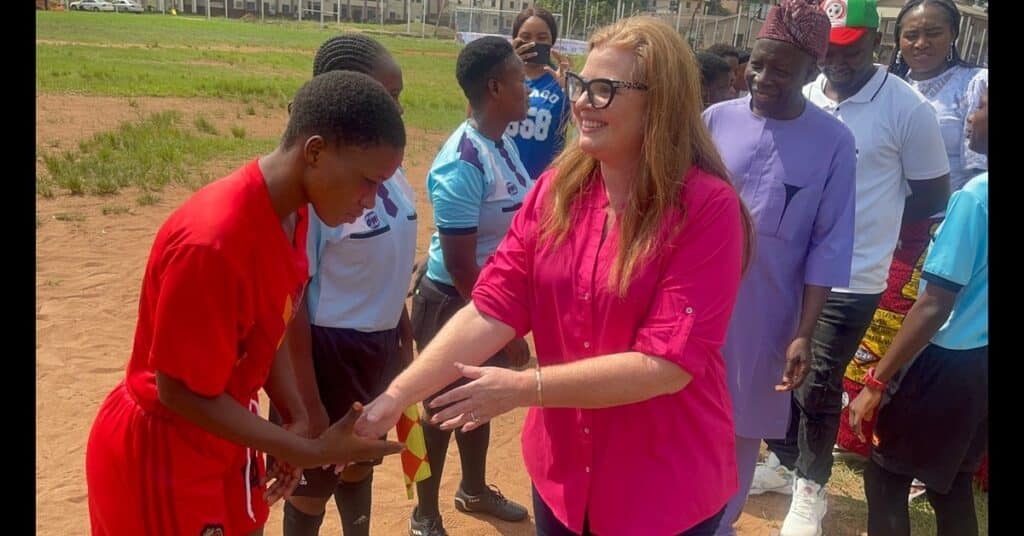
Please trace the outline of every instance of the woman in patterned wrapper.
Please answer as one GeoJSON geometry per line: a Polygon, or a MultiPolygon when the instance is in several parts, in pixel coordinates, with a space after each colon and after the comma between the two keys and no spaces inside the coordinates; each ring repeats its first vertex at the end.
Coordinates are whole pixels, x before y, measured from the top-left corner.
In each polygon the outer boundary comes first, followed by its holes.
{"type": "MultiPolygon", "coordinates": [[[[950,165],[950,192],[958,191],[970,178],[987,168],[987,157],[968,148],[967,116],[978,108],[980,98],[988,83],[988,69],[972,65],[962,59],[956,46],[960,25],[960,13],[952,0],[909,0],[897,16],[893,38],[896,44],[896,52],[890,65],[890,72],[903,78],[928,99],[937,113],[950,165]]],[[[918,284],[929,241],[942,219],[942,213],[928,219],[904,225],[891,265],[886,289],[874,318],[854,358],[847,369],[844,380],[844,404],[856,397],[862,388],[866,371],[877,364],[888,348],[904,317],[914,303],[918,292],[918,284]]],[[[837,443],[840,448],[866,456],[869,447],[854,435],[849,427],[847,411],[844,407],[837,443]]],[[[983,486],[987,487],[987,462],[979,474],[983,486]]],[[[914,496],[920,495],[925,489],[915,483],[914,496]]],[[[863,424],[869,434],[874,424],[873,419],[863,424]]]]}

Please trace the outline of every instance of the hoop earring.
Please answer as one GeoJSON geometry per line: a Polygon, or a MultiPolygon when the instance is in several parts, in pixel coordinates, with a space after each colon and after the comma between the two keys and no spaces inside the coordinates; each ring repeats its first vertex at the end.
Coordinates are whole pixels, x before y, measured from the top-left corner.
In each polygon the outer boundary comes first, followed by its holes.
{"type": "Polygon", "coordinates": [[[952,63],[954,60],[954,55],[955,45],[951,44],[947,58],[946,56],[947,63],[952,63]]]}

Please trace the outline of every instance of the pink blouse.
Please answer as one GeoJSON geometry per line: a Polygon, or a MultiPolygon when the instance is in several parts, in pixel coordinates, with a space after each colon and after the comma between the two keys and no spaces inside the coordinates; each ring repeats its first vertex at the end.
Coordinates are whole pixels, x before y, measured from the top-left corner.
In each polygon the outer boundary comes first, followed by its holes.
{"type": "Polygon", "coordinates": [[[721,350],[740,282],[743,238],[739,197],[729,183],[693,167],[681,194],[685,214],[680,232],[680,212],[669,213],[662,226],[667,238],[650,259],[639,266],[624,299],[608,287],[608,276],[616,258],[619,229],[615,222],[602,242],[602,230],[608,204],[599,170],[577,204],[575,222],[567,239],[555,248],[538,246],[542,206],[557,171],[543,173],[514,219],[506,237],[484,267],[472,294],[478,310],[513,327],[519,337],[532,330],[541,367],[617,353],[633,351],[671,361],[694,377],[682,391],[641,402],[601,409],[530,408],[521,438],[525,464],[538,493],[562,523],[580,533],[586,517],[594,534],[658,536],[681,533],[720,511],[738,487],[732,414],[721,350]]]}

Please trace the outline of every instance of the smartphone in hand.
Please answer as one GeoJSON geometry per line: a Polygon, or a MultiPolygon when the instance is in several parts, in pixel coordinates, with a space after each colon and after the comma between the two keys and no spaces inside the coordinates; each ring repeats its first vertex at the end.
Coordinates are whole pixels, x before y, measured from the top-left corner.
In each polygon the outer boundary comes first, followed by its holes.
{"type": "Polygon", "coordinates": [[[527,63],[543,65],[550,65],[550,59],[551,45],[540,43],[534,43],[534,47],[529,50],[532,52],[536,52],[536,55],[526,60],[527,63]]]}

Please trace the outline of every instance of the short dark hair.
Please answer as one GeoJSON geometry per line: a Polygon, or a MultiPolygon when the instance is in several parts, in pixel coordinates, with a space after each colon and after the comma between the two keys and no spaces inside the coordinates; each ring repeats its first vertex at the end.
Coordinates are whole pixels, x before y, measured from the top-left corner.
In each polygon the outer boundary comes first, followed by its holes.
{"type": "Polygon", "coordinates": [[[504,38],[497,36],[485,36],[469,43],[459,53],[456,65],[456,77],[459,84],[472,106],[479,104],[487,91],[487,82],[495,77],[505,66],[508,59],[517,57],[511,43],[504,38]]]}
{"type": "Polygon", "coordinates": [[[712,81],[723,75],[731,73],[732,69],[728,63],[720,56],[709,52],[698,52],[696,56],[700,69],[702,78],[702,82],[705,87],[709,85],[712,81]]]}
{"type": "Polygon", "coordinates": [[[750,62],[749,61],[751,54],[749,51],[738,49],[738,56],[737,58],[739,66],[740,65],[750,62]]]}
{"type": "MultiPolygon", "coordinates": [[[[730,57],[735,57],[739,63],[740,57],[740,51],[735,47],[725,43],[716,43],[707,48],[706,52],[716,55],[723,58],[730,57]]],[[[747,57],[749,58],[749,53],[747,57]]]]}
{"type": "Polygon", "coordinates": [[[372,73],[381,59],[389,56],[387,50],[378,42],[372,38],[358,33],[346,33],[330,38],[318,50],[314,59],[313,76],[336,70],[361,72],[368,75],[372,73]]]}
{"type": "Polygon", "coordinates": [[[558,33],[558,25],[552,13],[544,8],[536,7],[533,7],[522,10],[516,18],[512,27],[512,37],[516,38],[522,25],[531,17],[535,16],[541,19],[547,24],[552,40],[552,45],[557,41],[558,33]]]}
{"type": "Polygon", "coordinates": [[[296,94],[291,105],[288,124],[280,144],[287,149],[305,136],[320,135],[328,142],[340,146],[370,147],[380,145],[387,145],[397,148],[404,148],[406,143],[405,129],[397,104],[381,84],[365,74],[349,71],[331,71],[315,77],[303,85],[296,94]]]}

